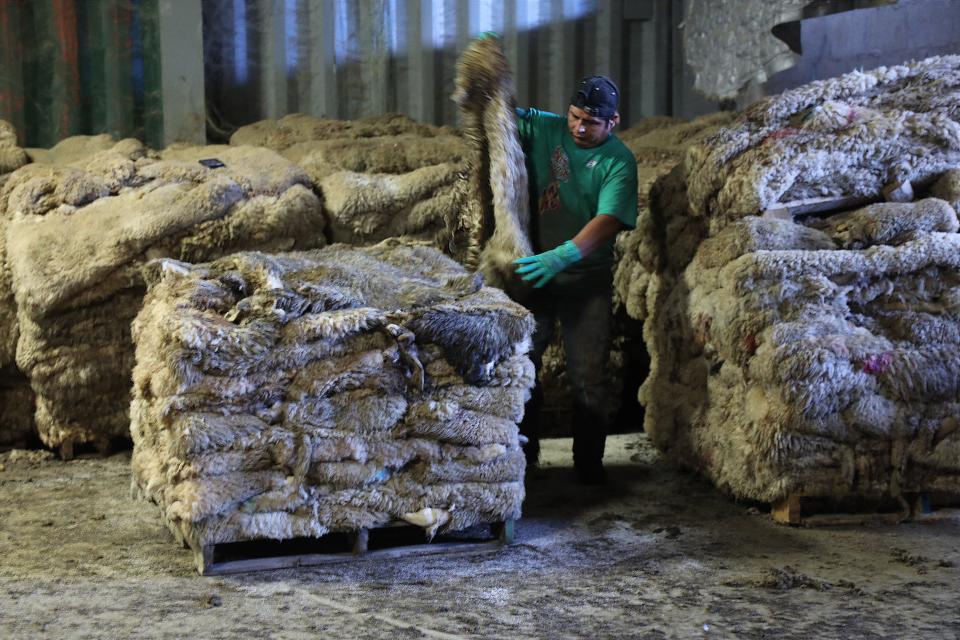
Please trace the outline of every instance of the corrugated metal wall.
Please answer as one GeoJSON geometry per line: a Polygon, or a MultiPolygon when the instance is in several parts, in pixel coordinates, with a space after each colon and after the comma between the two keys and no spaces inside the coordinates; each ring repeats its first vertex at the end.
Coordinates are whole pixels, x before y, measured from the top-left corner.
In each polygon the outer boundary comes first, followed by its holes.
{"type": "Polygon", "coordinates": [[[455,125],[457,113],[450,99],[457,56],[470,38],[485,30],[500,31],[515,72],[519,104],[562,111],[577,78],[600,72],[615,78],[622,88],[624,125],[647,115],[702,112],[687,83],[677,31],[683,12],[683,0],[193,0],[0,0],[0,117],[15,123],[24,145],[49,147],[70,134],[107,132],[119,136],[137,136],[156,148],[177,140],[224,140],[237,127],[260,119],[298,112],[337,118],[355,118],[387,112],[402,112],[424,122],[455,125]]]}
{"type": "Polygon", "coordinates": [[[162,142],[161,103],[157,49],[157,0],[0,0],[0,117],[14,123],[23,145],[48,147],[67,136],[80,133],[109,133],[119,136],[135,136],[156,143],[162,142]]]}
{"type": "Polygon", "coordinates": [[[675,68],[674,34],[683,9],[678,0],[210,0],[203,3],[206,94],[211,136],[222,138],[236,127],[263,118],[299,112],[334,118],[355,118],[392,111],[405,113],[426,123],[456,124],[456,108],[450,100],[457,56],[469,39],[486,30],[501,32],[516,78],[519,104],[563,111],[576,79],[595,72],[609,75],[621,83],[625,125],[641,116],[672,112],[674,94],[670,80],[675,68]]]}

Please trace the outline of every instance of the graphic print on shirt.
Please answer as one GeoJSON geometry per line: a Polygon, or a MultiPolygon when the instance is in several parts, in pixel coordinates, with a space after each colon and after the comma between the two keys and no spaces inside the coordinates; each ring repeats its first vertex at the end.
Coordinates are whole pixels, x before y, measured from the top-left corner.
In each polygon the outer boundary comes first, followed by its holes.
{"type": "Polygon", "coordinates": [[[569,160],[564,150],[558,145],[551,156],[551,182],[543,192],[538,203],[538,210],[540,215],[546,214],[560,210],[559,185],[560,182],[565,182],[570,178],[569,167],[569,160]]]}

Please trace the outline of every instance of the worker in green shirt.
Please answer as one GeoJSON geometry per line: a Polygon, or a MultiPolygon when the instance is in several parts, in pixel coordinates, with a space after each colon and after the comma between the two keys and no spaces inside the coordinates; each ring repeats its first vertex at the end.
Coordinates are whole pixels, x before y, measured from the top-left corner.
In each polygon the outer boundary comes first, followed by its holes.
{"type": "MultiPolygon", "coordinates": [[[[564,116],[533,109],[517,109],[519,134],[525,154],[531,193],[531,234],[537,254],[518,259],[516,272],[535,287],[533,297],[527,304],[537,320],[531,357],[539,372],[542,357],[559,321],[566,357],[567,376],[574,395],[573,436],[573,462],[582,483],[599,485],[605,481],[602,458],[615,395],[606,369],[611,345],[613,240],[619,231],[636,226],[637,170],[634,156],[612,131],[619,122],[619,90],[608,77],[594,76],[580,80],[564,116]]],[[[529,468],[538,464],[542,392],[538,385],[529,401],[520,431],[529,439],[525,449],[529,468]]]]}

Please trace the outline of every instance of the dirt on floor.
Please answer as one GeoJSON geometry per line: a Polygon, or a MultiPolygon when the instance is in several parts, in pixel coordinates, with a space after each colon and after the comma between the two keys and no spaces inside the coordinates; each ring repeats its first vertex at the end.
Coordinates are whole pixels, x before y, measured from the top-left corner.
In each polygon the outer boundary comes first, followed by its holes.
{"type": "Polygon", "coordinates": [[[523,519],[517,523],[514,545],[472,556],[363,560],[324,566],[215,577],[197,576],[190,551],[176,544],[159,520],[156,507],[129,498],[129,453],[63,462],[39,454],[0,453],[0,635],[4,638],[376,638],[959,638],[960,626],[960,517],[931,523],[815,529],[775,525],[761,507],[735,503],[698,478],[663,463],[641,434],[613,436],[608,445],[609,484],[603,488],[579,486],[570,465],[569,438],[544,441],[544,465],[530,481],[523,519]]]}

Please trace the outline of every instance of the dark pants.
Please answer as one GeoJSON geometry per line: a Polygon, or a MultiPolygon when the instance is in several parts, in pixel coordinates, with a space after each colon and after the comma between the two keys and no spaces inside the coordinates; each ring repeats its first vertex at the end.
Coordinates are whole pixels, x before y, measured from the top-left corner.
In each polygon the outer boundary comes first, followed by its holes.
{"type": "MultiPolygon", "coordinates": [[[[610,282],[603,282],[598,286],[580,287],[576,293],[560,295],[550,291],[537,293],[527,306],[533,313],[536,321],[533,349],[530,354],[539,375],[545,349],[553,338],[557,321],[560,325],[566,358],[567,378],[573,394],[573,464],[579,469],[595,468],[601,464],[612,410],[612,384],[607,371],[611,342],[612,304],[610,282]]],[[[525,450],[529,466],[535,465],[539,457],[543,392],[538,382],[526,407],[520,430],[529,440],[525,450]]]]}

